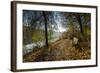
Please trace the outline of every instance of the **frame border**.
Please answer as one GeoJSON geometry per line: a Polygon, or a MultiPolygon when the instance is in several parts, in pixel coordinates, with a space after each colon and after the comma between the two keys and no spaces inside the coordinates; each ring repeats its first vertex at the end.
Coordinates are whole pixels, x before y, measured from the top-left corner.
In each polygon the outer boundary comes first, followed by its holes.
{"type": "Polygon", "coordinates": [[[98,7],[96,6],[84,5],[70,4],[65,4],[51,3],[36,2],[21,1],[11,1],[11,71],[15,72],[30,71],[45,70],[61,69],[67,69],[78,68],[93,67],[97,67],[98,65],[98,7]],[[95,32],[96,30],[95,36],[96,34],[96,45],[95,43],[96,47],[96,64],[94,65],[90,65],[76,66],[63,67],[59,67],[45,68],[31,69],[17,69],[17,60],[16,56],[17,56],[16,50],[16,46],[17,42],[16,44],[17,40],[17,26],[16,28],[17,24],[16,20],[17,18],[17,12],[16,14],[17,8],[17,4],[28,4],[43,5],[58,6],[64,6],[71,7],[69,6],[74,7],[80,7],[84,8],[82,7],[89,8],[95,8],[96,10],[96,28],[95,32]]]}

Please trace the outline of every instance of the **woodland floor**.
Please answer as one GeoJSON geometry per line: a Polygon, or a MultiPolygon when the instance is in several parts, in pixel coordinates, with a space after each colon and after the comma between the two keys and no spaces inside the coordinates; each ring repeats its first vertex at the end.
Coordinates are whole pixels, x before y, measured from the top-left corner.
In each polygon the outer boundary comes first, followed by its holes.
{"type": "Polygon", "coordinates": [[[49,61],[54,61],[69,60],[77,60],[90,59],[91,57],[91,49],[87,48],[89,49],[81,49],[81,50],[77,48],[75,48],[75,47],[71,45],[71,43],[69,39],[62,39],[57,41],[53,43],[51,43],[48,47],[48,48],[45,47],[37,48],[31,52],[23,56],[23,62],[34,62],[49,61]]]}

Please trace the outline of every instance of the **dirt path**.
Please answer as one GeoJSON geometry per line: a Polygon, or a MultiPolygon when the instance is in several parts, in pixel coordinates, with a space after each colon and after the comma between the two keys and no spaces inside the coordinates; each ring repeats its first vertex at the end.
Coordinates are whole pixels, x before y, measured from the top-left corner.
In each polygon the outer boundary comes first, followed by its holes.
{"type": "Polygon", "coordinates": [[[63,40],[56,41],[56,43],[51,44],[50,48],[49,46],[50,53],[49,51],[48,55],[51,59],[47,59],[50,60],[52,59],[53,61],[54,60],[62,60],[69,59],[68,55],[69,56],[70,56],[72,47],[72,41],[68,39],[61,39],[63,40]]]}
{"type": "Polygon", "coordinates": [[[25,56],[24,59],[25,62],[32,62],[36,61],[34,62],[43,61],[51,61],[66,60],[73,60],[78,59],[89,58],[90,56],[90,54],[88,56],[88,51],[90,52],[90,50],[89,50],[81,52],[79,52],[79,50],[72,46],[72,41],[68,39],[62,39],[60,40],[59,40],[55,42],[50,44],[48,48],[43,48],[43,47],[38,50],[34,52],[32,52],[25,56]],[[86,53],[87,55],[85,55],[86,53]]]}

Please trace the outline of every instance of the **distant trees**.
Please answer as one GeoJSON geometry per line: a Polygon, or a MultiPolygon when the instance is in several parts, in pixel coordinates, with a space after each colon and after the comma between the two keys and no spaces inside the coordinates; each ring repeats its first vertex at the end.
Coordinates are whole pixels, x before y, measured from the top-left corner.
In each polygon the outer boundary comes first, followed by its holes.
{"type": "MultiPolygon", "coordinates": [[[[31,43],[32,41],[38,43],[36,42],[44,41],[46,44],[47,47],[49,43],[49,40],[53,39],[52,36],[55,33],[53,32],[58,32],[61,27],[63,28],[60,30],[66,29],[66,31],[68,34],[67,29],[69,29],[68,32],[70,29],[70,34],[74,35],[72,34],[76,35],[76,33],[80,34],[78,33],[84,34],[86,30],[87,31],[89,32],[88,29],[90,30],[90,25],[91,27],[90,20],[90,14],[88,13],[76,13],[64,12],[48,11],[35,11],[27,10],[23,10],[23,25],[25,29],[26,27],[26,32],[24,28],[23,38],[24,37],[23,43],[24,42],[25,42],[29,40],[29,39],[32,40],[31,43]],[[62,26],[59,26],[60,25],[62,26]],[[84,29],[85,28],[87,29],[84,29]]],[[[68,35],[67,33],[66,36],[68,35]]]]}
{"type": "Polygon", "coordinates": [[[73,26],[77,25],[78,28],[75,29],[79,29],[82,34],[84,33],[84,27],[83,27],[84,25],[88,25],[90,27],[91,24],[90,24],[90,20],[91,18],[90,18],[90,14],[89,13],[63,13],[63,15],[66,17],[67,20],[67,22],[70,25],[70,23],[73,23],[74,25],[73,26]],[[79,24],[79,25],[76,24],[79,24]],[[88,23],[89,23],[89,24],[88,23]],[[79,27],[78,26],[79,26],[79,27]]]}

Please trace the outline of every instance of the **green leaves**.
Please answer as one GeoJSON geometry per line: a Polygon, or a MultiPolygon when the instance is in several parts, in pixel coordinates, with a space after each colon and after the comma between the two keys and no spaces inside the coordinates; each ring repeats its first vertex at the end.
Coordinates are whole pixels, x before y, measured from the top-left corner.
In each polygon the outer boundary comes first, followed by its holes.
{"type": "Polygon", "coordinates": [[[37,43],[38,46],[40,44],[38,43],[42,41],[45,40],[44,31],[42,30],[35,30],[32,35],[32,39],[33,43],[37,43]]]}

